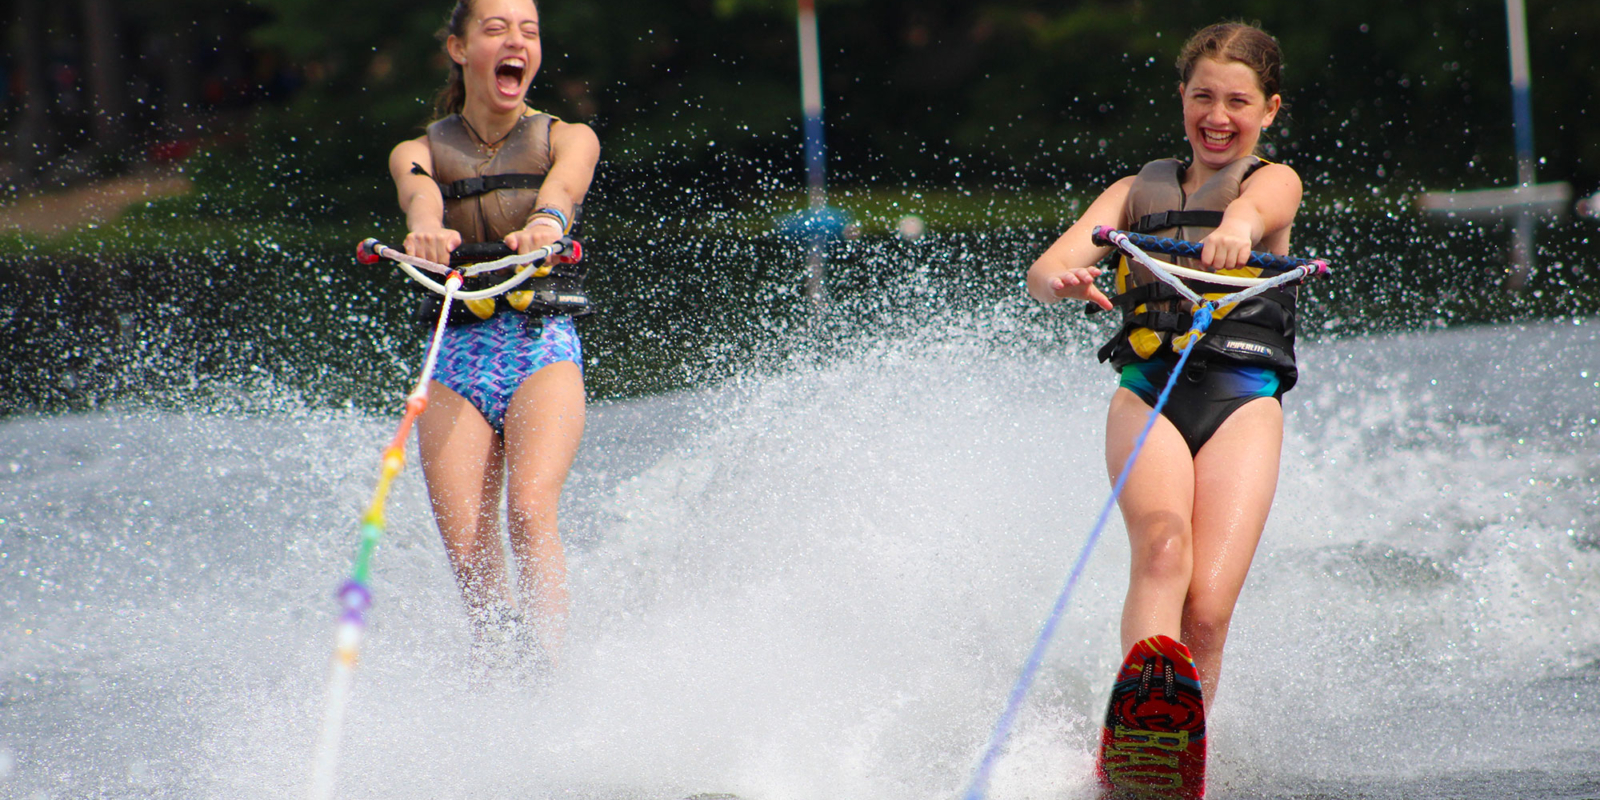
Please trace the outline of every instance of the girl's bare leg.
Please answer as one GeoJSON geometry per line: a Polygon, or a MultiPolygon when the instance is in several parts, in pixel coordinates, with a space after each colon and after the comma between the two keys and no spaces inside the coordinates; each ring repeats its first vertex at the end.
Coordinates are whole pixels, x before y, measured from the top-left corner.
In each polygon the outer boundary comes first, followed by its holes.
{"type": "Polygon", "coordinates": [[[539,370],[522,384],[513,397],[506,417],[506,447],[508,528],[519,577],[518,590],[525,621],[533,624],[540,646],[551,658],[557,654],[564,636],[569,604],[564,551],[558,530],[558,507],[562,488],[581,441],[585,422],[585,397],[581,370],[572,362],[557,362],[539,370]]]}
{"type": "MultiPolygon", "coordinates": [[[[1131,545],[1130,583],[1124,606],[1121,627],[1122,653],[1126,653],[1137,641],[1160,634],[1181,639],[1183,612],[1189,589],[1194,556],[1190,520],[1194,504],[1194,464],[1185,441],[1166,417],[1158,417],[1118,501],[1131,545]]],[[[1106,455],[1108,470],[1114,483],[1150,414],[1152,408],[1127,389],[1117,389],[1108,412],[1106,455]]]]}
{"type": "Polygon", "coordinates": [[[1187,599],[1183,609],[1182,638],[1194,657],[1201,676],[1208,704],[1215,695],[1223,658],[1223,650],[1235,606],[1250,567],[1275,495],[1283,435],[1283,415],[1280,403],[1271,397],[1252,401],[1233,413],[1194,458],[1193,567],[1187,599]]]}
{"type": "Polygon", "coordinates": [[[483,417],[465,398],[437,382],[430,385],[430,404],[418,420],[418,438],[421,463],[436,521],[453,571],[474,628],[474,634],[479,637],[509,603],[498,510],[503,468],[499,438],[483,417]]]}

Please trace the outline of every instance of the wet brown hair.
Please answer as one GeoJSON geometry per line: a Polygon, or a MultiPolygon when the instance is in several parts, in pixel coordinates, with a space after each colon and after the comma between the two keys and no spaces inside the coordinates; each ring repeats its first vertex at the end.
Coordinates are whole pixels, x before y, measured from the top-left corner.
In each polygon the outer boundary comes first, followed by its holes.
{"type": "MultiPolygon", "coordinates": [[[[439,90],[434,99],[434,118],[443,118],[460,112],[464,109],[465,94],[464,77],[461,65],[448,58],[449,72],[446,85],[439,90]]],[[[466,25],[471,18],[475,3],[471,0],[457,0],[446,20],[445,25],[435,35],[443,46],[450,36],[464,38],[466,34],[466,25]]],[[[538,5],[536,0],[529,0],[534,6],[537,13],[538,5]]]]}
{"type": "Polygon", "coordinates": [[[1235,21],[1214,24],[1198,31],[1186,42],[1175,63],[1182,83],[1188,83],[1200,58],[1209,58],[1221,62],[1239,62],[1250,68],[1257,76],[1259,85],[1266,100],[1281,92],[1282,54],[1277,40],[1254,24],[1235,21]]]}

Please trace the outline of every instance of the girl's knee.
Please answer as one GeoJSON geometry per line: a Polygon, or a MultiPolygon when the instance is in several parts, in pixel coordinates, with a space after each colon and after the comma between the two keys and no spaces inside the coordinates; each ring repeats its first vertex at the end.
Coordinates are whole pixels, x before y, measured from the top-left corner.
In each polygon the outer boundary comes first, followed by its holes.
{"type": "Polygon", "coordinates": [[[1186,639],[1193,639],[1204,642],[1220,642],[1226,638],[1234,611],[1232,604],[1200,601],[1191,598],[1185,607],[1183,625],[1186,639]]]}
{"type": "Polygon", "coordinates": [[[508,500],[508,515],[515,525],[537,529],[553,526],[560,495],[553,496],[540,492],[516,492],[508,500]]]}
{"type": "Polygon", "coordinates": [[[1175,517],[1171,519],[1148,521],[1138,526],[1132,542],[1133,570],[1137,573],[1154,579],[1187,578],[1192,564],[1191,533],[1186,522],[1175,517]]]}
{"type": "Polygon", "coordinates": [[[536,494],[521,494],[513,496],[508,506],[509,530],[512,546],[519,554],[532,555],[548,552],[561,547],[558,530],[557,506],[559,497],[536,494]]]}

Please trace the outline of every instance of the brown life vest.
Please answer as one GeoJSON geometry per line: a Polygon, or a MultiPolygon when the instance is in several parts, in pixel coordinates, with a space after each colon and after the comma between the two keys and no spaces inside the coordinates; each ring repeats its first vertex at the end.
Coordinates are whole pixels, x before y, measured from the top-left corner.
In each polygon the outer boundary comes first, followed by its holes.
{"type": "MultiPolygon", "coordinates": [[[[1268,162],[1249,155],[1222,168],[1190,196],[1182,189],[1187,166],[1176,158],[1149,162],[1138,173],[1127,197],[1125,216],[1134,232],[1198,242],[1220,225],[1227,206],[1239,196],[1244,179],[1268,162]]],[[[1280,394],[1293,386],[1298,376],[1294,354],[1296,312],[1294,287],[1281,287],[1215,310],[1211,324],[1195,345],[1190,360],[1196,366],[1218,361],[1271,368],[1280,374],[1280,394]]],[[[1115,272],[1116,293],[1110,300],[1123,312],[1123,325],[1099,352],[1099,359],[1119,368],[1135,362],[1176,355],[1190,341],[1193,305],[1140,264],[1119,255],[1115,272]]],[[[1238,291],[1236,287],[1184,279],[1190,289],[1210,300],[1238,291]]],[[[1263,270],[1254,266],[1213,270],[1217,275],[1262,277],[1263,270]]],[[[1175,263],[1193,269],[1207,269],[1195,259],[1179,258],[1175,263]]]]}
{"type": "MultiPolygon", "coordinates": [[[[444,200],[444,227],[460,232],[463,244],[499,241],[527,224],[537,206],[539,190],[553,163],[550,135],[557,118],[538,112],[522,115],[510,132],[492,148],[481,142],[459,113],[446,117],[427,126],[427,141],[433,166],[432,178],[438,183],[444,200]]],[[[486,319],[507,308],[535,315],[582,315],[592,312],[582,285],[586,268],[581,265],[560,265],[547,277],[530,279],[518,289],[496,298],[462,301],[465,312],[452,312],[452,325],[486,319]]],[[[502,280],[508,275],[498,272],[469,281],[470,289],[502,280]]],[[[437,306],[430,303],[422,315],[437,314],[437,306]]],[[[574,225],[581,209],[574,208],[574,225]]]]}

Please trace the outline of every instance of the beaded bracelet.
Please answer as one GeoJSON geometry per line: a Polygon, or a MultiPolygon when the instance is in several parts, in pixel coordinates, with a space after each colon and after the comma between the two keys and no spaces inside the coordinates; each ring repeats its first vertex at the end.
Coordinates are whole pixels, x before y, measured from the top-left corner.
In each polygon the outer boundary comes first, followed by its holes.
{"type": "Polygon", "coordinates": [[[564,233],[570,229],[571,225],[570,221],[566,214],[554,207],[543,207],[532,212],[532,216],[544,216],[554,219],[564,233]]]}

